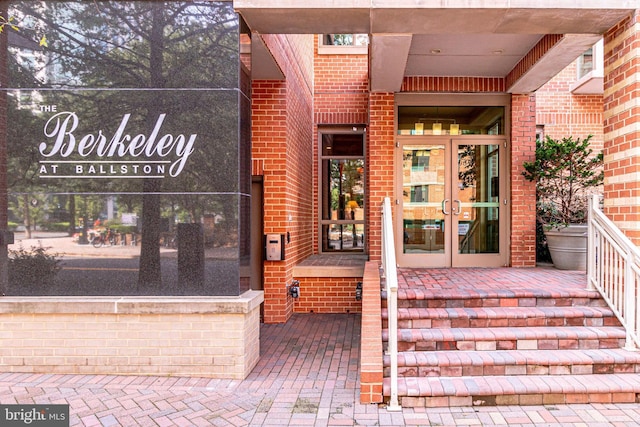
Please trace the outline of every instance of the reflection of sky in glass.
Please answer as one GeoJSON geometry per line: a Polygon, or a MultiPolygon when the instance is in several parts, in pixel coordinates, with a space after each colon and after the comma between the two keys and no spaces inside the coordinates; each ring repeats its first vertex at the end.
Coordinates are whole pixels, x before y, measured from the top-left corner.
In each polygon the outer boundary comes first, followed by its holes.
{"type": "Polygon", "coordinates": [[[20,31],[9,32],[12,57],[10,87],[125,87],[146,88],[169,87],[225,87],[237,85],[238,33],[238,19],[233,11],[231,2],[156,2],[149,1],[127,2],[114,1],[42,2],[24,1],[13,4],[10,13],[22,22],[20,31]],[[37,41],[42,33],[47,35],[48,47],[40,47],[37,41]]]}

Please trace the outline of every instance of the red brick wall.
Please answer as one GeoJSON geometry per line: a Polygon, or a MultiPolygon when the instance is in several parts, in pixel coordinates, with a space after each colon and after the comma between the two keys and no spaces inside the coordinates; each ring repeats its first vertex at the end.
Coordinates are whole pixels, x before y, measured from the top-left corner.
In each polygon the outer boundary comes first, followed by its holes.
{"type": "MultiPolygon", "coordinates": [[[[317,35],[314,39],[314,146],[318,147],[314,151],[313,166],[314,192],[313,196],[315,217],[319,219],[319,203],[318,160],[319,150],[318,131],[319,126],[342,125],[365,125],[369,123],[368,112],[368,55],[340,54],[318,54],[318,40],[317,35]]],[[[318,232],[313,235],[313,253],[319,253],[318,232]]]]}
{"type": "Polygon", "coordinates": [[[640,106],[640,8],[606,33],[604,38],[604,128],[605,180],[604,188],[605,198],[605,212],[635,243],[640,245],[640,182],[637,177],[640,165],[640,106]]]}
{"type": "Polygon", "coordinates": [[[361,282],[363,278],[342,278],[328,277],[302,278],[296,277],[300,282],[300,297],[294,301],[294,312],[305,313],[357,313],[361,312],[362,302],[355,299],[355,293],[357,282],[361,282]]]}
{"type": "Polygon", "coordinates": [[[369,141],[367,153],[367,162],[369,169],[367,176],[368,200],[367,206],[368,226],[365,232],[368,237],[369,257],[373,262],[382,260],[381,248],[382,234],[380,208],[385,197],[394,197],[394,93],[372,93],[370,99],[370,112],[369,141]]]}
{"type": "Polygon", "coordinates": [[[316,124],[368,124],[368,55],[340,54],[319,54],[317,47],[317,36],[315,40],[314,71],[314,120],[316,124]]]}
{"type": "Polygon", "coordinates": [[[599,94],[572,94],[570,89],[577,79],[577,61],[566,68],[536,92],[536,123],[544,126],[544,134],[555,138],[560,138],[568,136],[583,138],[593,134],[591,144],[595,151],[603,148],[603,97],[599,94]]]}
{"type": "Polygon", "coordinates": [[[292,280],[292,269],[301,260],[310,256],[314,229],[312,190],[313,174],[313,128],[311,83],[313,74],[313,36],[283,35],[263,35],[264,40],[286,77],[286,81],[254,81],[252,98],[252,151],[254,172],[263,172],[264,198],[264,233],[290,234],[291,242],[285,244],[285,261],[264,261],[264,289],[265,293],[264,320],[268,323],[285,322],[293,312],[293,300],[287,295],[286,286],[292,280]]]}
{"type": "Polygon", "coordinates": [[[381,339],[382,331],[382,311],[381,307],[380,278],[377,262],[366,262],[363,283],[363,302],[361,326],[360,384],[360,403],[381,403],[383,399],[383,352],[381,339]]]}
{"type": "Polygon", "coordinates": [[[465,77],[438,77],[415,76],[411,77],[406,77],[403,81],[401,92],[433,92],[431,93],[446,92],[461,93],[474,92],[501,93],[505,91],[505,82],[503,78],[465,77]]]}
{"type": "Polygon", "coordinates": [[[536,237],[535,233],[536,219],[536,203],[535,184],[526,180],[522,175],[524,162],[535,160],[535,130],[536,98],[532,95],[512,95],[511,118],[512,127],[511,140],[511,267],[534,267],[536,262],[536,237]]]}
{"type": "Polygon", "coordinates": [[[515,83],[552,48],[563,38],[563,35],[553,34],[548,34],[543,37],[519,62],[507,76],[505,84],[507,88],[511,87],[515,83]]]}

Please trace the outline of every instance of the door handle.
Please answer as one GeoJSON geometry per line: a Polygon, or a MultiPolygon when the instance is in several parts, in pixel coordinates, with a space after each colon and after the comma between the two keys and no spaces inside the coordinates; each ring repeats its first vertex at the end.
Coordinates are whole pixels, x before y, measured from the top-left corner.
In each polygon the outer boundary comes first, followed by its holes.
{"type": "Polygon", "coordinates": [[[461,201],[456,199],[453,201],[458,204],[457,209],[454,207],[452,207],[452,210],[455,215],[459,215],[461,211],[461,201]]]}
{"type": "Polygon", "coordinates": [[[446,210],[446,205],[449,201],[449,199],[444,199],[442,202],[442,211],[444,215],[448,215],[451,213],[447,211],[446,210]]]}

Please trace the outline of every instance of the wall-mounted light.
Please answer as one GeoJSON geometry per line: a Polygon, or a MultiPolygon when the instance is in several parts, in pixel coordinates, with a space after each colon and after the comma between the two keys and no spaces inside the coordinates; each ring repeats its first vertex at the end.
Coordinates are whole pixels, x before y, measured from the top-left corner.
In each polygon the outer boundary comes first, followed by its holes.
{"type": "Polygon", "coordinates": [[[300,284],[299,280],[294,279],[288,287],[288,293],[292,298],[296,299],[300,297],[300,284]]]}

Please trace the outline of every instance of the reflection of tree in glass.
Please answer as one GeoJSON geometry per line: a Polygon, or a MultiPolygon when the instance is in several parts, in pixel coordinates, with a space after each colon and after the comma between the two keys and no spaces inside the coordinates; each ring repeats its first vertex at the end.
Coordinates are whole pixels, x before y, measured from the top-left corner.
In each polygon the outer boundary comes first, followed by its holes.
{"type": "MultiPolygon", "coordinates": [[[[237,102],[238,72],[238,21],[230,2],[126,2],[112,1],[66,2],[38,2],[24,1],[16,3],[12,14],[44,25],[50,42],[46,52],[36,55],[40,60],[20,63],[10,69],[11,81],[21,88],[79,88],[84,90],[54,92],[47,101],[66,111],[76,112],[81,120],[76,133],[83,135],[103,130],[105,134],[114,132],[125,113],[132,114],[128,125],[138,133],[150,134],[161,113],[167,115],[161,131],[170,135],[198,133],[201,150],[190,157],[190,167],[176,179],[112,180],[85,180],[66,191],[76,191],[126,194],[143,193],[142,210],[143,237],[140,264],[139,286],[152,287],[161,284],[159,246],[160,218],[163,209],[160,194],[177,191],[196,191],[204,186],[206,191],[230,191],[237,187],[237,102]],[[100,89],[131,89],[129,97],[124,91],[100,89]],[[196,90],[165,92],[171,88],[196,90]]],[[[64,188],[60,180],[47,182],[53,187],[64,188]]],[[[204,206],[204,210],[224,209],[224,206],[204,206]]]]}
{"type": "Polygon", "coordinates": [[[472,145],[460,146],[458,155],[459,161],[459,179],[463,186],[461,189],[465,188],[474,187],[476,184],[476,146],[472,145]]]}
{"type": "Polygon", "coordinates": [[[363,160],[333,160],[331,163],[331,196],[332,210],[338,210],[338,219],[345,219],[345,208],[353,206],[347,202],[355,202],[358,206],[362,207],[363,197],[363,160]]]}

